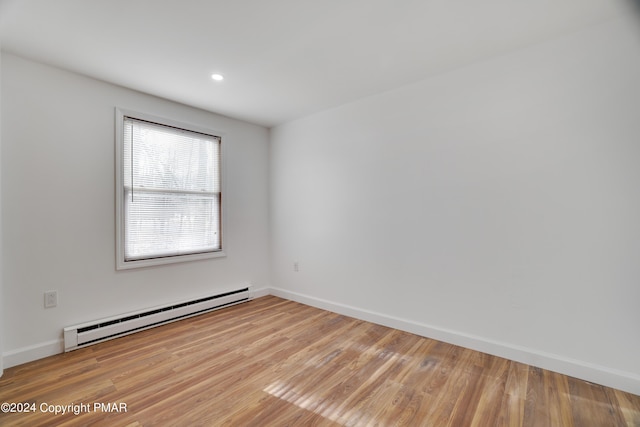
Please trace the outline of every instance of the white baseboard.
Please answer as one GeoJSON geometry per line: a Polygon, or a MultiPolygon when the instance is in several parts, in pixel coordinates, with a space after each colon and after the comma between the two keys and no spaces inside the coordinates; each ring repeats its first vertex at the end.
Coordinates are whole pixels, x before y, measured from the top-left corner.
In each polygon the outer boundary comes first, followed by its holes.
{"type": "MultiPolygon", "coordinates": [[[[640,375],[540,351],[533,349],[490,340],[456,331],[443,329],[420,323],[310,296],[278,288],[252,289],[252,299],[271,295],[363,320],[482,352],[538,367],[634,394],[640,396],[640,375]]],[[[13,350],[3,353],[3,369],[8,368],[64,352],[63,339],[58,339],[13,350]]]]}
{"type": "MultiPolygon", "coordinates": [[[[59,339],[37,344],[8,351],[2,354],[2,364],[4,369],[33,361],[58,354],[64,353],[64,339],[59,339]]],[[[270,294],[270,288],[264,288],[254,289],[249,282],[250,298],[259,298],[270,294]]],[[[3,374],[0,371],[0,376],[3,374]]]]}
{"type": "Polygon", "coordinates": [[[261,288],[257,289],[251,289],[251,298],[258,298],[266,296],[271,294],[270,289],[271,288],[261,288]]]}
{"type": "Polygon", "coordinates": [[[413,321],[370,311],[278,288],[270,288],[270,294],[276,296],[326,310],[400,330],[504,358],[584,380],[631,393],[640,396],[640,375],[565,357],[528,348],[490,340],[456,331],[439,328],[413,321]]]}
{"type": "Polygon", "coordinates": [[[2,354],[4,369],[58,354],[63,353],[64,349],[64,344],[62,339],[59,339],[24,347],[6,352],[2,354]]]}
{"type": "MultiPolygon", "coordinates": [[[[47,357],[62,353],[64,353],[64,341],[59,339],[11,350],[3,353],[2,356],[3,368],[5,369],[47,357]]],[[[269,295],[270,293],[270,288],[263,288],[255,289],[251,288],[251,298],[257,298],[269,295]]]]}

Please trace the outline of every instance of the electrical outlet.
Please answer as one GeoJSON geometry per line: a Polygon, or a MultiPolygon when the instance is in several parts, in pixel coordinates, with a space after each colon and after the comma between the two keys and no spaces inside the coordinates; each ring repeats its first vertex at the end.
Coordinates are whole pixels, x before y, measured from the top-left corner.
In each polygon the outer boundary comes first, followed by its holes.
{"type": "Polygon", "coordinates": [[[296,260],[293,264],[293,268],[294,272],[299,272],[299,264],[296,260]]]}
{"type": "Polygon", "coordinates": [[[58,291],[55,290],[51,291],[46,291],[44,294],[44,307],[47,308],[55,307],[57,306],[58,298],[57,292],[58,291]]]}

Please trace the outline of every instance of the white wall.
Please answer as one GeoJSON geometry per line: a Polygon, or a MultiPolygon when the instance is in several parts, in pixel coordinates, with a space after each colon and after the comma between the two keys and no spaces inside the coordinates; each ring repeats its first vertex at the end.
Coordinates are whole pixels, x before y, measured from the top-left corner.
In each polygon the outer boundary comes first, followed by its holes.
{"type": "MultiPolygon", "coordinates": [[[[3,270],[2,265],[3,261],[2,252],[2,199],[1,195],[2,187],[2,183],[1,179],[2,173],[1,161],[2,145],[2,110],[1,106],[2,102],[2,87],[1,83],[2,79],[2,67],[1,54],[0,57],[0,376],[3,376],[3,369],[4,365],[3,360],[3,342],[4,308],[2,277],[3,276],[2,272],[3,270]]],[[[0,47],[2,44],[0,39],[0,41],[0,47]]]]}
{"type": "Polygon", "coordinates": [[[248,282],[259,289],[269,286],[268,249],[268,129],[227,118],[94,80],[7,54],[2,54],[2,216],[4,256],[4,343],[5,367],[61,350],[62,328],[77,323],[203,295],[248,282]],[[226,155],[226,258],[126,271],[115,271],[114,110],[116,106],[220,130],[225,133],[226,155]],[[43,292],[58,289],[59,300],[57,308],[44,309],[43,292]]]}
{"type": "Polygon", "coordinates": [[[457,70],[399,89],[276,127],[271,132],[271,197],[272,279],[276,294],[399,326],[439,338],[640,393],[640,144],[640,42],[628,23],[616,21],[457,70]],[[299,272],[293,272],[293,261],[299,262],[299,272]]]}

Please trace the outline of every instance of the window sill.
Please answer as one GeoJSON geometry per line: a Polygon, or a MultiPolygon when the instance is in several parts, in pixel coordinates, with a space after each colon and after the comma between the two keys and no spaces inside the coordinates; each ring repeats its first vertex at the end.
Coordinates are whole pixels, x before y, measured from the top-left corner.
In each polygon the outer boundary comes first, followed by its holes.
{"type": "Polygon", "coordinates": [[[194,261],[216,258],[226,257],[226,253],[223,251],[216,251],[218,252],[213,252],[198,254],[184,255],[164,257],[131,261],[125,261],[122,259],[118,258],[116,269],[119,270],[123,270],[147,267],[194,261]]]}

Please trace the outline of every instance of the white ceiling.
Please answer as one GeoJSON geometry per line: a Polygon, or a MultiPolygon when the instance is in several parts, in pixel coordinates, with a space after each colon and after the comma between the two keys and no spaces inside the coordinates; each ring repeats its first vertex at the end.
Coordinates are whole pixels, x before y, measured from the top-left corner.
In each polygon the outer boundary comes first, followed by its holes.
{"type": "Polygon", "coordinates": [[[609,0],[190,0],[0,0],[0,38],[3,50],[130,88],[261,125],[271,126],[371,95],[396,88],[480,60],[557,37],[616,17],[621,10],[618,2],[609,0]],[[210,80],[213,72],[223,73],[227,79],[220,83],[210,80]]]}

